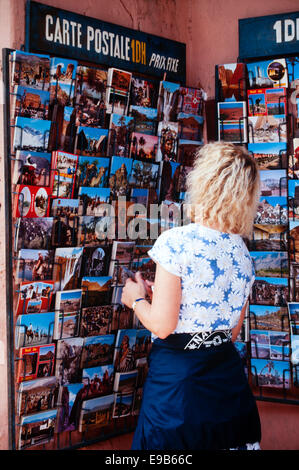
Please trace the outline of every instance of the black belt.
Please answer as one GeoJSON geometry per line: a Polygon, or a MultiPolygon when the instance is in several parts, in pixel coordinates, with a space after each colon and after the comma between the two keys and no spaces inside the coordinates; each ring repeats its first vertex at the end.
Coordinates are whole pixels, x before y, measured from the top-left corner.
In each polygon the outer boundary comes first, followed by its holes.
{"type": "Polygon", "coordinates": [[[218,330],[202,332],[194,333],[178,333],[172,334],[163,340],[159,338],[155,339],[154,343],[162,345],[168,346],[179,349],[190,350],[194,350],[206,348],[211,348],[220,346],[231,341],[232,335],[232,331],[227,329],[228,330],[218,330]]]}

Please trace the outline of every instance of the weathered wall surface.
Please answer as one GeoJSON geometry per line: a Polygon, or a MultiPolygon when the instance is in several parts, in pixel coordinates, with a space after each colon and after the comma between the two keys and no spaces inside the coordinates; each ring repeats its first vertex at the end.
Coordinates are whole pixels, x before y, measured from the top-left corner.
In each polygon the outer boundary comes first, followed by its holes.
{"type": "MultiPolygon", "coordinates": [[[[85,0],[81,2],[73,0],[42,0],[43,3],[121,25],[182,42],[187,43],[187,86],[203,86],[211,100],[214,96],[215,64],[235,62],[238,56],[238,19],[242,18],[267,15],[298,10],[298,0],[263,0],[194,0],[85,0]]],[[[5,255],[6,251],[5,224],[6,211],[4,197],[3,123],[2,74],[2,60],[0,59],[0,73],[1,77],[0,96],[0,214],[1,227],[0,232],[0,351],[0,450],[9,448],[8,428],[8,406],[9,402],[7,376],[7,320],[5,291],[6,291],[5,255]]],[[[25,39],[25,0],[0,0],[0,48],[20,48],[25,39]]],[[[294,441],[295,437],[286,415],[279,421],[280,425],[275,427],[275,420],[277,405],[261,407],[262,419],[264,414],[266,423],[270,418],[272,435],[277,437],[271,440],[271,436],[266,432],[266,448],[279,449],[279,434],[289,435],[288,448],[298,449],[299,444],[294,441]]]]}

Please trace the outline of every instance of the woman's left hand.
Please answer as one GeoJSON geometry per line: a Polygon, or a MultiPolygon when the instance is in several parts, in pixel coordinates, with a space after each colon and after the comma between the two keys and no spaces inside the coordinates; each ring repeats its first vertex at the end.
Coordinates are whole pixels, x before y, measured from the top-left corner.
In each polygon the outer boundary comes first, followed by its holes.
{"type": "Polygon", "coordinates": [[[131,308],[134,301],[138,298],[145,298],[147,290],[145,284],[145,282],[142,277],[140,273],[141,272],[137,272],[135,276],[136,282],[129,278],[127,279],[124,288],[123,286],[121,301],[124,304],[128,307],[131,308]]]}

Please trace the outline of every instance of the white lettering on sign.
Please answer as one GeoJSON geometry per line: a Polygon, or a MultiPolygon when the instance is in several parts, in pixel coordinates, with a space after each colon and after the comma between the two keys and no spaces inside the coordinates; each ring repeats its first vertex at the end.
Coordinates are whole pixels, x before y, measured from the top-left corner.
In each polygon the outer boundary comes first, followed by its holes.
{"type": "Polygon", "coordinates": [[[274,23],[273,28],[275,30],[276,36],[276,43],[289,42],[296,40],[298,41],[299,39],[299,18],[295,19],[297,20],[287,19],[283,20],[279,20],[274,23]]]}
{"type": "Polygon", "coordinates": [[[179,59],[176,59],[171,57],[161,56],[157,54],[153,53],[152,54],[149,62],[149,66],[153,66],[155,68],[162,69],[168,71],[177,73],[179,64],[179,59]]]}

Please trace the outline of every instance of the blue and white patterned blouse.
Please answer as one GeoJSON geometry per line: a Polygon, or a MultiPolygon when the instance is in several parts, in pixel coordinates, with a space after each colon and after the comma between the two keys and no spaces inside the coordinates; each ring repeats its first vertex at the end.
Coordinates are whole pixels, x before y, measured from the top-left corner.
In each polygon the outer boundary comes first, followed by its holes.
{"type": "Polygon", "coordinates": [[[171,273],[181,277],[182,294],[178,324],[173,333],[189,333],[225,329],[230,329],[237,325],[241,311],[248,297],[255,278],[253,262],[243,239],[238,235],[225,233],[194,223],[170,229],[160,235],[148,253],[151,258],[171,273]]]}

